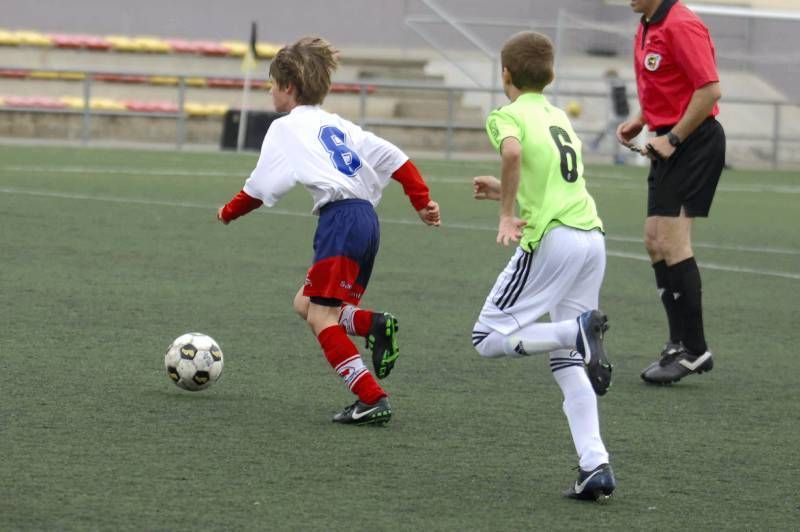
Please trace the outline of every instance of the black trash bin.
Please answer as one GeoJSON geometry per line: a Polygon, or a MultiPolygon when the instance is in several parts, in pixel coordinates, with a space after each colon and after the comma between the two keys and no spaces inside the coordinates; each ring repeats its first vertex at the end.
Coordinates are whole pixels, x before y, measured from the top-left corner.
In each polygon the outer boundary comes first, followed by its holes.
{"type": "MultiPolygon", "coordinates": [[[[247,129],[244,140],[243,149],[259,151],[261,147],[265,135],[272,121],[287,114],[273,111],[249,111],[247,114],[247,129]]],[[[232,109],[225,112],[223,126],[221,141],[220,145],[221,149],[236,149],[237,145],[240,116],[240,110],[232,109]]]]}

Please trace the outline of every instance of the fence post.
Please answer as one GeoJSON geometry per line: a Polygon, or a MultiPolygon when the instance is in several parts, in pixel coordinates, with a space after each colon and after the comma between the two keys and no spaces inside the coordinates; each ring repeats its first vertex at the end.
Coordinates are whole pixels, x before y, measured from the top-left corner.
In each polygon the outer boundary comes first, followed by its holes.
{"type": "MultiPolygon", "coordinates": [[[[555,40],[555,58],[554,56],[555,69],[558,70],[561,62],[561,50],[563,47],[563,42],[565,19],[565,10],[559,7],[557,15],[557,22],[555,40]]],[[[556,106],[560,106],[560,81],[559,76],[556,76],[553,86],[553,101],[556,106]]]]}
{"type": "Polygon", "coordinates": [[[366,124],[367,86],[363,81],[359,86],[359,124],[362,128],[366,128],[366,124]]]}
{"type": "Polygon", "coordinates": [[[91,93],[91,85],[93,76],[92,72],[87,72],[83,81],[83,110],[81,130],[81,143],[88,146],[91,134],[91,111],[90,107],[91,93]]]}
{"type": "Polygon", "coordinates": [[[185,101],[186,84],[184,75],[179,77],[178,92],[178,115],[176,127],[176,147],[178,150],[182,149],[186,139],[186,124],[185,101]]]}
{"type": "Polygon", "coordinates": [[[454,140],[453,138],[454,134],[454,89],[448,89],[447,94],[448,94],[447,109],[447,121],[446,144],[445,158],[449,160],[452,156],[454,140]]]}
{"type": "Polygon", "coordinates": [[[779,151],[780,129],[780,120],[781,116],[780,111],[781,102],[773,102],[773,125],[772,144],[773,142],[772,151],[772,159],[773,169],[778,169],[779,163],[779,151]]]}
{"type": "Polygon", "coordinates": [[[500,69],[499,61],[494,58],[491,62],[492,74],[491,78],[490,101],[490,110],[496,109],[496,90],[499,84],[498,82],[500,69]]]}

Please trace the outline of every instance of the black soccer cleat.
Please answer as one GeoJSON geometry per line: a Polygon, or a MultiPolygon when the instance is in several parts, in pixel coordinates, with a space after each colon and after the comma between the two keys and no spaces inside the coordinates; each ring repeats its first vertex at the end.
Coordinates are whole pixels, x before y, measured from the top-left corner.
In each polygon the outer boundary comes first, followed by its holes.
{"type": "Polygon", "coordinates": [[[386,397],[382,397],[379,401],[370,405],[358,400],[333,416],[332,421],[338,423],[356,425],[365,425],[369,424],[384,425],[391,419],[392,413],[391,407],[386,397]]]}
{"type": "Polygon", "coordinates": [[[608,330],[607,317],[597,310],[583,312],[577,319],[579,330],[576,342],[576,349],[583,357],[589,379],[594,390],[598,396],[604,395],[611,384],[611,374],[613,367],[609,361],[604,346],[604,333],[608,330]]]}
{"type": "Polygon", "coordinates": [[[388,376],[393,368],[399,355],[399,347],[397,339],[397,333],[399,329],[398,321],[391,313],[375,313],[373,317],[371,326],[368,334],[366,337],[366,347],[372,351],[372,360],[375,373],[378,379],[382,379],[388,376]]]}
{"type": "Polygon", "coordinates": [[[652,384],[670,384],[675,383],[687,376],[693,374],[699,374],[712,370],[714,365],[712,352],[708,351],[698,355],[692,355],[682,345],[678,349],[662,355],[659,361],[652,364],[641,373],[641,378],[646,382],[652,384]]]}
{"type": "Polygon", "coordinates": [[[612,494],[616,487],[616,481],[611,466],[605,463],[590,471],[585,471],[579,468],[579,472],[577,480],[562,494],[566,497],[579,500],[595,501],[606,499],[612,494]]]}
{"type": "Polygon", "coordinates": [[[664,346],[659,356],[660,358],[651,364],[646,368],[642,371],[641,376],[658,366],[661,360],[665,357],[673,355],[683,348],[683,344],[679,342],[677,343],[667,342],[664,346]]]}

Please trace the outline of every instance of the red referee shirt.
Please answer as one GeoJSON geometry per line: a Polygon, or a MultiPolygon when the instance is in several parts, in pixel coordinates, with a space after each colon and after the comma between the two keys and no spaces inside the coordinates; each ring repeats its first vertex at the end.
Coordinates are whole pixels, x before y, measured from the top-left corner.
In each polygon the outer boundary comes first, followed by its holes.
{"type": "MultiPolygon", "coordinates": [[[[719,80],[715,62],[715,50],[708,29],[696,14],[678,0],[664,0],[648,22],[643,16],[636,35],[634,58],[639,101],[644,119],[651,130],[673,126],[681,119],[695,90],[719,80]]],[[[716,116],[719,111],[716,104],[709,116],[716,116]]]]}

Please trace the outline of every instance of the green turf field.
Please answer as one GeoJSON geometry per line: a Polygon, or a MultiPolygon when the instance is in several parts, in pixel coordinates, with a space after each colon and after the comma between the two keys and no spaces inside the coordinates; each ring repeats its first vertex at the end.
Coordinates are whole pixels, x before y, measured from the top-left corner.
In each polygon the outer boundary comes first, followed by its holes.
{"type": "Polygon", "coordinates": [[[400,319],[402,353],[394,372],[386,381],[396,415],[385,429],[333,426],[329,416],[353,400],[320,353],[317,342],[290,308],[309,262],[314,225],[308,193],[296,189],[273,210],[262,209],[226,227],[215,221],[215,208],[237,192],[256,160],[253,155],[173,153],[0,146],[0,529],[119,530],[353,530],[796,529],[800,520],[800,500],[795,480],[800,469],[797,306],[800,284],[800,176],[783,173],[729,171],[724,175],[710,220],[700,221],[694,238],[703,276],[706,330],[717,362],[714,371],[668,388],[646,387],[638,372],[655,358],[665,338],[665,321],[640,239],[645,193],[643,168],[590,167],[586,176],[608,231],[608,269],[601,301],[612,322],[607,343],[615,367],[614,386],[600,402],[602,427],[620,487],[605,506],[564,500],[559,494],[574,478],[575,454],[546,359],[483,360],[471,348],[470,331],[483,299],[512,251],[494,244],[497,203],[471,201],[470,176],[497,170],[489,163],[419,162],[443,211],[443,227],[434,230],[419,223],[397,184],[389,185],[381,207],[383,244],[364,305],[393,311],[400,319]],[[162,355],[173,338],[192,329],[215,336],[226,355],[222,380],[201,394],[184,392],[167,380],[162,355]]]}

